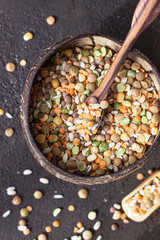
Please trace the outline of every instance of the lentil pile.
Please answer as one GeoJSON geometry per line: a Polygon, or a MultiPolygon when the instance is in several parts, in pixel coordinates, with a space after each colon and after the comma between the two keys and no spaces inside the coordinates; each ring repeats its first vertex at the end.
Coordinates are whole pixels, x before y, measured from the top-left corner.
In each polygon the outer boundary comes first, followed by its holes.
{"type": "Polygon", "coordinates": [[[128,211],[128,216],[130,216],[134,215],[138,217],[145,214],[159,201],[160,201],[160,179],[157,177],[155,177],[151,183],[144,188],[139,191],[132,197],[127,199],[125,203],[127,211],[128,211]]]}
{"type": "Polygon", "coordinates": [[[35,139],[42,152],[50,162],[71,173],[82,175],[98,176],[117,172],[140,159],[152,144],[159,130],[160,115],[159,114],[159,97],[153,82],[146,71],[142,68],[140,64],[127,59],[121,67],[112,85],[109,93],[107,99],[98,104],[96,97],[91,98],[88,107],[84,101],[101,83],[105,75],[116,57],[116,53],[104,46],[98,45],[94,46],[75,47],[74,49],[66,49],[52,57],[48,63],[40,69],[35,79],[32,90],[31,97],[29,115],[30,128],[35,139]],[[104,114],[101,127],[97,129],[98,124],[100,120],[102,109],[104,109],[104,114]]]}

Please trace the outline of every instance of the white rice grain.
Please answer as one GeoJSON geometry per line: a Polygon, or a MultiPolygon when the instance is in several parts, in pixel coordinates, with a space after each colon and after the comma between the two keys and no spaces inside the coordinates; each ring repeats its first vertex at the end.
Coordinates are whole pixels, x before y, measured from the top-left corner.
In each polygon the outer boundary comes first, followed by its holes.
{"type": "Polygon", "coordinates": [[[11,114],[7,112],[5,114],[7,118],[12,119],[13,118],[11,114]]]}
{"type": "Polygon", "coordinates": [[[97,240],[101,240],[102,239],[102,235],[100,235],[95,239],[97,240]]]}
{"type": "Polygon", "coordinates": [[[16,191],[14,190],[9,190],[8,192],[7,190],[7,195],[12,196],[16,194],[16,191]]]}
{"type": "Polygon", "coordinates": [[[18,231],[22,231],[23,232],[26,228],[27,230],[27,226],[19,226],[17,227],[18,231]]]}
{"type": "Polygon", "coordinates": [[[44,184],[48,184],[49,182],[50,181],[46,178],[40,178],[39,181],[44,184]]]}
{"type": "Polygon", "coordinates": [[[54,199],[62,199],[63,197],[64,196],[60,194],[56,194],[52,197],[54,197],[54,199]]]}
{"type": "Polygon", "coordinates": [[[101,226],[101,222],[99,221],[98,221],[94,224],[93,228],[96,232],[100,227],[101,226]]]}
{"type": "Polygon", "coordinates": [[[66,163],[68,159],[68,155],[69,154],[65,153],[62,158],[63,163],[66,163]]]}
{"type": "Polygon", "coordinates": [[[32,171],[29,169],[27,169],[23,171],[23,175],[28,175],[32,174],[32,171]]]}
{"type": "Polygon", "coordinates": [[[9,187],[5,190],[7,191],[13,190],[17,189],[13,186],[9,187]]]}
{"type": "Polygon", "coordinates": [[[9,216],[11,212],[12,211],[8,210],[2,215],[4,218],[9,216]]]}

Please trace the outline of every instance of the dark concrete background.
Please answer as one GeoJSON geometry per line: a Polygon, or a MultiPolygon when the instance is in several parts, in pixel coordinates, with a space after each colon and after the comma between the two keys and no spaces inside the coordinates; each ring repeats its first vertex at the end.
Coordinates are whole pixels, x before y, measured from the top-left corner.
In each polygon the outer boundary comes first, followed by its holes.
{"type": "MultiPolygon", "coordinates": [[[[59,40],[74,34],[92,32],[106,34],[123,40],[129,29],[132,16],[137,0],[58,0],[27,0],[20,1],[16,0],[0,0],[0,66],[1,70],[0,83],[0,107],[7,111],[13,115],[13,119],[9,119],[4,116],[0,117],[0,239],[7,240],[11,240],[32,239],[40,233],[44,231],[45,226],[50,225],[54,219],[52,215],[53,209],[57,207],[63,207],[63,211],[58,218],[61,224],[60,228],[54,230],[48,235],[48,239],[61,240],[68,238],[73,235],[73,228],[78,221],[82,221],[87,229],[93,227],[93,222],[87,220],[87,215],[90,210],[96,210],[98,214],[97,219],[103,222],[100,230],[94,235],[93,240],[99,234],[103,234],[103,240],[160,240],[160,210],[158,210],[148,219],[142,223],[136,223],[131,221],[127,226],[118,220],[119,228],[115,233],[110,230],[110,226],[113,222],[109,209],[113,203],[118,202],[135,187],[140,183],[136,178],[138,171],[119,181],[107,184],[87,187],[89,191],[89,197],[85,200],[80,200],[77,196],[77,191],[82,187],[62,181],[54,177],[43,169],[40,166],[33,157],[28,148],[23,135],[20,123],[20,109],[21,97],[25,81],[30,68],[41,53],[48,47],[59,40]],[[11,204],[11,197],[6,194],[6,188],[9,186],[15,186],[19,195],[23,197],[22,207],[29,205],[33,206],[33,211],[28,217],[28,226],[32,229],[30,235],[26,237],[20,232],[16,230],[20,218],[19,211],[20,207],[16,207],[11,204]],[[8,61],[15,62],[17,66],[17,70],[13,73],[6,72],[5,65],[8,61]],[[33,192],[39,188],[44,192],[44,196],[40,201],[33,199],[33,192]],[[14,127],[15,133],[11,138],[7,138],[4,134],[5,127],[14,127]],[[23,34],[31,30],[34,34],[34,38],[28,42],[23,41],[23,34]],[[52,26],[47,25],[45,18],[50,15],[56,16],[56,23],[52,26]],[[46,186],[39,183],[39,177],[46,177],[50,179],[50,183],[46,186]],[[64,195],[63,200],[54,200],[53,197],[55,191],[64,195]],[[76,207],[76,211],[72,213],[67,213],[67,206],[73,203],[76,207]],[[33,174],[29,176],[23,176],[22,171],[29,168],[33,170],[33,174]],[[21,67],[18,62],[22,59],[28,60],[26,67],[21,67]],[[9,209],[13,212],[6,218],[2,218],[2,214],[9,209]]],[[[154,64],[159,68],[160,58],[160,17],[158,17],[144,33],[140,37],[135,46],[151,59],[154,64]]],[[[147,170],[153,167],[160,168],[160,161],[159,159],[160,149],[156,149],[151,158],[139,172],[143,172],[147,178],[147,170]]]]}

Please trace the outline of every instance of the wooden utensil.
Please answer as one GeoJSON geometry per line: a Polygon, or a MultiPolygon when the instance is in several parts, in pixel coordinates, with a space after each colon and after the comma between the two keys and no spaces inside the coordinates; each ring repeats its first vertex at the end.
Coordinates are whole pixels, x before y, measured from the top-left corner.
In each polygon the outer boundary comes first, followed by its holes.
{"type": "Polygon", "coordinates": [[[127,200],[128,199],[134,195],[141,189],[142,189],[146,186],[150,184],[152,180],[156,177],[159,177],[160,179],[160,170],[158,170],[156,171],[144,181],[128,195],[123,199],[121,203],[123,210],[129,218],[133,220],[133,221],[140,222],[144,221],[147,218],[159,207],[160,207],[160,200],[143,215],[141,215],[138,217],[134,215],[130,216],[128,216],[128,209],[126,207],[125,203],[127,200]]]}
{"type": "Polygon", "coordinates": [[[131,26],[131,27],[123,44],[115,59],[107,73],[104,78],[99,88],[98,88],[84,101],[89,104],[89,99],[92,97],[96,97],[98,101],[99,102],[100,102],[106,98],[107,96],[108,91],[110,87],[120,68],[132,47],[138,37],[153,21],[156,18],[160,11],[160,0],[140,0],[135,10],[132,21],[131,26]]]}

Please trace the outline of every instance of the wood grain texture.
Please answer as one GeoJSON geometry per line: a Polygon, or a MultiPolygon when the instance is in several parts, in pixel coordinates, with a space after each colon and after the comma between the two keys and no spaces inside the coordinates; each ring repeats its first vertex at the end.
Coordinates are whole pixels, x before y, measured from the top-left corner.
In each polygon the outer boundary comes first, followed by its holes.
{"type": "MultiPolygon", "coordinates": [[[[13,115],[13,119],[11,120],[4,117],[0,118],[0,139],[1,141],[0,150],[0,239],[7,240],[29,240],[34,238],[40,233],[44,231],[44,227],[52,223],[53,219],[52,212],[55,207],[63,207],[62,215],[59,218],[61,222],[61,228],[53,230],[48,236],[48,240],[62,240],[70,237],[73,233],[73,228],[78,221],[82,221],[87,229],[93,226],[93,222],[87,220],[87,213],[94,209],[98,211],[98,215],[97,219],[102,221],[102,227],[94,236],[93,240],[101,233],[103,236],[103,240],[159,240],[160,230],[160,210],[158,210],[148,219],[142,223],[137,223],[131,222],[127,225],[123,225],[121,221],[117,221],[119,228],[117,232],[111,232],[110,226],[113,222],[109,209],[113,203],[118,202],[140,183],[136,178],[136,172],[125,178],[117,182],[95,186],[88,186],[89,196],[87,200],[80,200],[77,196],[77,190],[85,186],[79,186],[62,181],[54,177],[41,167],[35,160],[26,143],[22,132],[20,120],[20,109],[21,97],[26,78],[33,64],[42,52],[48,47],[59,40],[74,34],[90,32],[97,32],[123,39],[128,31],[134,10],[138,1],[134,0],[89,0],[85,1],[81,0],[46,0],[34,0],[36,1],[26,0],[21,1],[15,0],[0,0],[1,35],[0,42],[0,66],[1,70],[0,87],[0,101],[1,107],[13,115]],[[29,204],[33,207],[33,211],[28,218],[28,226],[32,228],[30,236],[26,237],[16,230],[19,217],[19,207],[13,207],[11,203],[12,197],[7,196],[5,189],[9,186],[15,186],[18,194],[22,196],[24,200],[21,206],[24,207],[29,204]],[[14,61],[17,65],[17,70],[13,73],[6,72],[5,65],[9,61],[14,61]],[[57,17],[57,23],[51,27],[46,24],[45,20],[48,15],[53,15],[57,17]],[[41,200],[37,201],[33,199],[33,193],[36,189],[40,189],[44,192],[44,196],[41,200]],[[12,138],[5,138],[4,133],[5,127],[12,127],[16,130],[12,138]],[[28,31],[34,32],[34,39],[28,42],[23,42],[23,34],[28,31]],[[53,199],[54,191],[64,194],[64,199],[58,202],[53,199]],[[46,186],[42,185],[38,181],[40,177],[46,177],[50,179],[50,184],[46,186]],[[28,168],[32,169],[33,174],[25,178],[22,174],[23,170],[28,168]],[[77,207],[74,213],[68,214],[67,207],[69,204],[73,204],[77,207]],[[28,62],[25,68],[20,67],[18,63],[23,57],[28,62]],[[4,220],[1,216],[8,209],[12,210],[11,215],[4,220]],[[103,201],[107,198],[107,202],[103,201]]],[[[160,55],[160,36],[159,32],[160,26],[160,18],[158,17],[155,21],[139,38],[135,46],[148,56],[159,69],[160,55]]],[[[153,167],[160,168],[160,149],[157,150],[139,172],[143,172],[147,177],[147,170],[153,167]]]]}
{"type": "Polygon", "coordinates": [[[97,101],[100,102],[106,98],[111,85],[115,78],[120,68],[127,56],[129,52],[132,48],[135,42],[139,36],[155,19],[158,15],[159,14],[160,2],[159,0],[151,0],[153,1],[147,0],[140,0],[135,10],[133,15],[131,27],[125,39],[123,44],[110,68],[104,78],[100,88],[96,89],[85,101],[86,103],[91,97],[95,97],[99,100],[97,101]]]}

